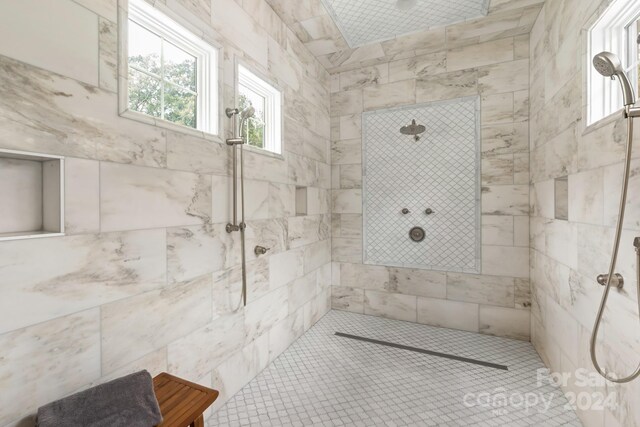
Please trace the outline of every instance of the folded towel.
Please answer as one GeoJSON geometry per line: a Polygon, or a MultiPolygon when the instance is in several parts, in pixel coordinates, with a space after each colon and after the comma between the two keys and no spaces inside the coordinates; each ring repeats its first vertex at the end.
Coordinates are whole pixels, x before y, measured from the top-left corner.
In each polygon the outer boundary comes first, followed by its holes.
{"type": "Polygon", "coordinates": [[[161,423],[162,417],[158,403],[154,393],[151,375],[146,371],[142,371],[108,382],[48,404],[38,409],[37,422],[37,427],[148,427],[155,426],[161,423]]]}

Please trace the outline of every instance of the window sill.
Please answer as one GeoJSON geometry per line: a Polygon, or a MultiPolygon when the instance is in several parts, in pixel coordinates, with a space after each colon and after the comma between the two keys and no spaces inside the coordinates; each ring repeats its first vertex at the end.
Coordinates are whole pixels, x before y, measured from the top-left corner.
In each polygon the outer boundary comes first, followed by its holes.
{"type": "Polygon", "coordinates": [[[170,122],[166,120],[156,118],[131,110],[126,110],[120,113],[120,116],[129,119],[162,128],[180,133],[218,142],[222,142],[221,137],[217,134],[210,133],[170,122]]]}
{"type": "Polygon", "coordinates": [[[587,126],[583,129],[582,136],[587,135],[612,123],[617,121],[621,118],[624,118],[624,109],[622,108],[615,112],[614,112],[607,116],[587,126]]]}

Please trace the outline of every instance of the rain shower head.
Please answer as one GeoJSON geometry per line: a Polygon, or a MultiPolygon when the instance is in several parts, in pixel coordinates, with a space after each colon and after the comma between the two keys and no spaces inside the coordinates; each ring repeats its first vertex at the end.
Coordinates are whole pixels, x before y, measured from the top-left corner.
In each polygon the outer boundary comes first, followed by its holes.
{"type": "Polygon", "coordinates": [[[400,132],[401,134],[414,136],[415,141],[417,141],[421,138],[418,136],[426,131],[426,127],[422,125],[417,124],[415,119],[413,119],[411,124],[400,128],[400,132]]]}
{"type": "Polygon", "coordinates": [[[593,58],[593,65],[597,72],[606,77],[610,77],[613,79],[617,77],[622,89],[624,106],[629,106],[635,104],[635,98],[631,84],[626,74],[623,69],[621,62],[615,54],[606,51],[598,54],[593,58]]]}

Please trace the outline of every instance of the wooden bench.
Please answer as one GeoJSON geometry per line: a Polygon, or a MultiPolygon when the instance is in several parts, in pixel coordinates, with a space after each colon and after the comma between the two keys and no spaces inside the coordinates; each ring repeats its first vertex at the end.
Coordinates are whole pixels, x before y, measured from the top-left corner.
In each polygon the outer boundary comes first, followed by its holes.
{"type": "Polygon", "coordinates": [[[153,378],[154,389],[164,421],[157,427],[204,427],[203,412],[217,399],[219,392],[215,390],[193,383],[166,373],[162,373],[153,378]]]}

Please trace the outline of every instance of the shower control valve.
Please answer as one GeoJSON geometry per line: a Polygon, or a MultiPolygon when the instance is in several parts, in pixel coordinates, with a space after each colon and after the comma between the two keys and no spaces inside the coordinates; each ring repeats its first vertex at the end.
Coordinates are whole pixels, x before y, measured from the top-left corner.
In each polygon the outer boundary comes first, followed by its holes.
{"type": "Polygon", "coordinates": [[[425,211],[426,216],[427,215],[430,215],[434,213],[433,209],[429,208],[428,207],[425,211]]]}
{"type": "Polygon", "coordinates": [[[270,249],[262,246],[256,246],[254,249],[254,253],[259,256],[259,255],[263,255],[267,253],[270,249]]]}
{"type": "Polygon", "coordinates": [[[410,213],[410,210],[407,208],[403,208],[401,211],[401,213],[405,215],[410,213]]]}

